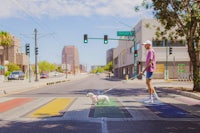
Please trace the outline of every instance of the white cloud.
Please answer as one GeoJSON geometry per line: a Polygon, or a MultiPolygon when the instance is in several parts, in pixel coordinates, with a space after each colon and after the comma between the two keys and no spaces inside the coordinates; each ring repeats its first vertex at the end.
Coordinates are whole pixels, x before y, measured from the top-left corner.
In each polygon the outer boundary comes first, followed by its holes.
{"type": "Polygon", "coordinates": [[[87,16],[96,15],[111,16],[128,17],[132,17],[136,15],[134,11],[134,6],[140,4],[142,0],[88,0],[0,0],[0,18],[7,17],[20,17],[25,16],[40,17],[44,15],[51,17],[64,16],[87,16]]]}

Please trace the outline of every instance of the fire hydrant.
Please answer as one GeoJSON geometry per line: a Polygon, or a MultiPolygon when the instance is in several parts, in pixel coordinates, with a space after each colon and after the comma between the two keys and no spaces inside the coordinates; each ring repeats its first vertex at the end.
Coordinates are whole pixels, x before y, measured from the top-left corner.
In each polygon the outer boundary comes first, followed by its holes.
{"type": "Polygon", "coordinates": [[[128,73],[125,77],[126,80],[130,79],[129,78],[128,73]]]}

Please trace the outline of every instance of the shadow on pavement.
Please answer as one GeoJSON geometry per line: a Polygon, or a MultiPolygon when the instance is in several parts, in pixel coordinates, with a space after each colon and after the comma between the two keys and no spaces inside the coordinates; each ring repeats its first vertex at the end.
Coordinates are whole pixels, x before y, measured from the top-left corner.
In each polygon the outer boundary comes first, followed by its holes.
{"type": "Polygon", "coordinates": [[[73,121],[46,121],[28,122],[20,122],[12,121],[10,122],[6,121],[4,122],[0,121],[1,122],[0,127],[0,132],[3,133],[94,133],[95,130],[95,133],[101,133],[101,127],[100,123],[89,122],[73,121]]]}

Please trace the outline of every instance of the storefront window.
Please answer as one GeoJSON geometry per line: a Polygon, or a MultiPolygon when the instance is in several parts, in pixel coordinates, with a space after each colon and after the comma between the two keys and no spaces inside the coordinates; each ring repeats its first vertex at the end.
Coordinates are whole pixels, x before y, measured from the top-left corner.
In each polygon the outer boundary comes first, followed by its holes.
{"type": "Polygon", "coordinates": [[[180,47],[178,46],[183,47],[187,46],[186,45],[186,41],[181,40],[177,41],[167,41],[166,40],[167,44],[164,43],[164,41],[157,40],[153,40],[152,42],[154,47],[162,47],[169,46],[173,46],[180,47]]]}

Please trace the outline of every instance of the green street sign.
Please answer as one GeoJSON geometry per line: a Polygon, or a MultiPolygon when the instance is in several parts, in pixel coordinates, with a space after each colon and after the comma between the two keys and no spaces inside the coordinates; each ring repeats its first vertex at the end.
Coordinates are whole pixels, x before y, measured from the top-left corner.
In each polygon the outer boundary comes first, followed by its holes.
{"type": "Polygon", "coordinates": [[[135,32],[133,31],[117,31],[117,36],[134,36],[135,34],[135,32]]]}

